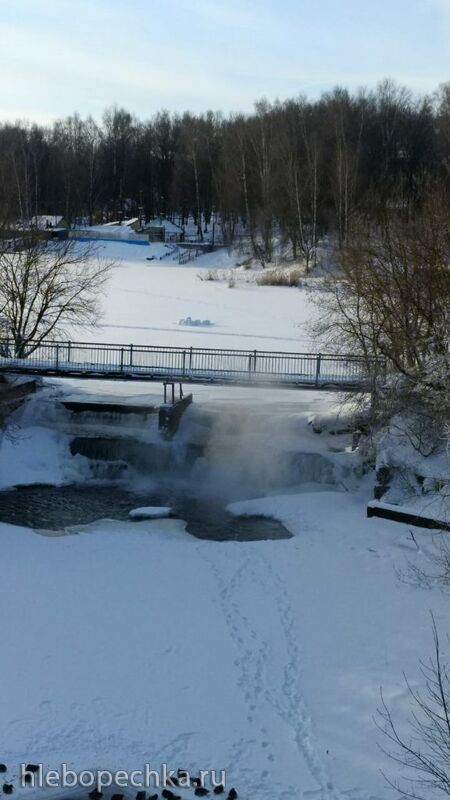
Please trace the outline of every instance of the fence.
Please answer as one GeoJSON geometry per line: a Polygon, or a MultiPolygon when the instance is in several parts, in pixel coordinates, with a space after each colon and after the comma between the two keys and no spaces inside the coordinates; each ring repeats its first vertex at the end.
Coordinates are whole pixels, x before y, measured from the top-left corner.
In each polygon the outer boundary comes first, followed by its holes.
{"type": "Polygon", "coordinates": [[[178,251],[178,246],[176,245],[171,245],[165,244],[166,250],[163,254],[159,256],[159,260],[164,260],[175,255],[178,251]]]}
{"type": "Polygon", "coordinates": [[[92,242],[96,241],[101,242],[110,242],[128,244],[134,244],[148,246],[149,244],[149,237],[145,234],[131,234],[131,238],[126,238],[119,235],[123,232],[123,228],[118,227],[118,232],[115,236],[114,227],[111,225],[111,233],[104,231],[97,231],[89,229],[78,229],[69,231],[69,239],[75,239],[81,242],[92,242]]]}
{"type": "Polygon", "coordinates": [[[97,376],[146,380],[173,380],[183,382],[199,382],[234,383],[242,385],[272,384],[276,385],[348,388],[354,389],[367,387],[369,380],[364,361],[360,358],[353,356],[322,354],[196,348],[166,347],[94,343],[43,341],[25,358],[14,356],[14,344],[4,338],[0,343],[0,370],[17,372],[67,375],[97,376]]]}
{"type": "Polygon", "coordinates": [[[200,249],[179,249],[179,264],[185,264],[193,260],[202,255],[204,251],[200,249]]]}

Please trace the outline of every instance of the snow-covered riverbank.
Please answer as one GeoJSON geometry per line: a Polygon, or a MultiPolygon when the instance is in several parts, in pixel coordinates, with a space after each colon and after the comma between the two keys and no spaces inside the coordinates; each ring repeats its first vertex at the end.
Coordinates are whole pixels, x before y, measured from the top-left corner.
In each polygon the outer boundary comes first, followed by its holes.
{"type": "MultiPolygon", "coordinates": [[[[241,800],[387,800],[390,794],[379,768],[395,775],[395,768],[378,749],[379,737],[372,718],[380,704],[379,687],[400,721],[409,714],[409,701],[402,675],[405,670],[414,687],[420,679],[418,659],[426,659],[433,650],[429,610],[443,633],[447,630],[447,600],[437,591],[406,583],[398,574],[410,563],[425,567],[432,544],[431,532],[414,530],[417,548],[406,525],[366,517],[366,504],[372,495],[372,475],[358,481],[307,484],[299,467],[299,485],[273,489],[268,496],[231,505],[233,512],[274,515],[294,534],[290,540],[247,542],[203,542],[187,534],[182,520],[99,521],[78,529],[78,536],[43,537],[29,530],[1,523],[2,573],[0,584],[1,677],[0,702],[0,760],[8,765],[8,777],[15,781],[20,761],[42,762],[50,768],[138,769],[149,761],[157,770],[163,761],[174,769],[227,769],[228,786],[237,786],[241,800]]],[[[177,324],[180,318],[210,319],[215,325],[192,330],[199,344],[302,349],[308,337],[304,324],[310,310],[305,292],[246,286],[230,289],[224,283],[198,281],[199,266],[183,267],[146,263],[140,247],[116,244],[109,254],[124,255],[109,290],[103,327],[89,335],[107,341],[128,341],[174,344],[189,341],[191,330],[177,324]]],[[[223,424],[213,429],[206,458],[222,489],[229,475],[222,465],[240,464],[239,485],[254,469],[267,479],[280,475],[281,455],[298,449],[338,465],[353,461],[347,440],[312,432],[307,419],[337,410],[337,398],[324,392],[262,391],[257,400],[245,389],[196,387],[190,437],[213,408],[223,424]]],[[[0,485],[81,479],[80,457],[70,459],[66,417],[51,414],[51,406],[60,396],[82,398],[101,388],[93,383],[54,381],[14,417],[11,435],[2,441],[0,485]]],[[[123,395],[129,402],[154,403],[159,388],[101,383],[103,397],[123,395]]],[[[200,488],[208,488],[205,470],[193,471],[200,488]]]]}
{"type": "MultiPolygon", "coordinates": [[[[401,671],[406,670],[415,684],[418,657],[426,657],[431,647],[429,608],[434,609],[438,625],[446,625],[446,603],[438,596],[400,582],[394,569],[419,559],[406,526],[364,518],[365,494],[317,493],[260,500],[246,508],[276,514],[296,536],[292,540],[250,543],[200,542],[187,535],[178,520],[131,523],[95,523],[76,536],[48,538],[2,523],[1,629],[2,633],[0,727],[3,760],[12,767],[30,759],[56,769],[64,761],[74,768],[140,769],[145,762],[192,769],[227,768],[229,781],[240,788],[242,798],[305,797],[342,798],[389,797],[378,769],[387,763],[377,747],[377,733],[371,718],[378,706],[380,685],[396,714],[405,715],[408,704],[401,671]]],[[[415,534],[425,541],[430,534],[415,534]]]]}
{"type": "MultiPolygon", "coordinates": [[[[139,522],[101,521],[77,528],[78,536],[44,537],[25,529],[1,523],[3,576],[0,585],[2,643],[0,713],[1,759],[13,768],[25,759],[56,769],[63,761],[73,768],[141,769],[145,762],[190,770],[226,768],[230,785],[238,785],[242,798],[308,797],[365,799],[390,796],[378,769],[386,764],[372,718],[379,704],[379,686],[401,719],[408,713],[408,701],[401,673],[405,669],[414,682],[418,675],[418,659],[431,651],[430,608],[445,631],[446,601],[438,594],[402,582],[397,573],[410,562],[423,565],[431,543],[430,532],[414,532],[424,551],[418,552],[406,526],[366,517],[365,506],[372,493],[372,475],[356,485],[303,484],[264,498],[232,504],[232,512],[265,514],[280,519],[294,536],[291,540],[250,542],[202,542],[186,533],[183,521],[172,519],[139,522]]],[[[346,436],[316,435],[307,423],[313,412],[325,414],[337,401],[325,393],[273,392],[255,415],[254,399],[248,391],[227,391],[220,402],[215,388],[201,391],[180,432],[181,442],[204,435],[203,417],[210,419],[208,468],[231,493],[257,473],[274,481],[284,453],[296,446],[317,457],[351,463],[352,453],[329,453],[327,448],[345,445],[346,436]],[[237,416],[248,431],[233,439],[237,416]],[[242,468],[234,484],[231,479],[237,464],[242,468]]],[[[15,438],[2,444],[3,482],[23,474],[25,480],[83,480],[79,462],[70,457],[67,434],[50,430],[45,424],[67,426],[66,420],[48,418],[51,405],[65,388],[60,380],[15,415],[15,438]]],[[[211,491],[211,475],[197,468],[192,474],[201,476],[202,491],[211,491]]]]}

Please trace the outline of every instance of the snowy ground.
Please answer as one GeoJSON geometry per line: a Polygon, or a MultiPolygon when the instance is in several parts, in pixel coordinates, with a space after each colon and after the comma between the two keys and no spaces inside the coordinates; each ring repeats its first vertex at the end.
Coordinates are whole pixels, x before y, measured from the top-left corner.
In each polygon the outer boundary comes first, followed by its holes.
{"type": "MultiPolygon", "coordinates": [[[[398,718],[405,719],[409,703],[402,675],[405,670],[415,687],[419,678],[418,658],[427,659],[432,649],[429,610],[433,611],[442,634],[447,630],[447,599],[436,590],[426,590],[401,580],[398,573],[411,562],[425,567],[433,536],[415,530],[418,551],[406,526],[365,516],[365,505],[372,492],[370,475],[356,491],[317,486],[232,505],[233,512],[273,514],[295,535],[289,540],[246,543],[199,541],[185,532],[183,523],[173,519],[139,522],[98,522],[78,530],[78,535],[45,537],[25,529],[1,523],[2,573],[0,584],[0,721],[1,761],[7,763],[13,781],[21,760],[43,762],[46,767],[141,769],[146,761],[156,768],[164,761],[172,768],[227,770],[228,785],[235,785],[243,800],[386,800],[392,795],[379,771],[396,772],[378,748],[379,738],[372,718],[379,704],[379,687],[398,718]]],[[[303,325],[311,310],[302,291],[244,286],[228,290],[227,285],[197,280],[200,263],[184,267],[144,260],[141,247],[108,244],[108,253],[126,253],[114,275],[101,328],[89,336],[94,339],[162,344],[194,343],[230,347],[307,348],[308,336],[303,325]],[[190,329],[177,323],[186,317],[211,319],[215,327],[190,329]]],[[[2,441],[0,484],[66,479],[67,439],[45,428],[46,405],[40,419],[25,409],[12,439],[2,441]]],[[[250,430],[287,449],[293,437],[304,442],[304,449],[324,453],[326,439],[311,432],[307,418],[336,408],[337,398],[325,393],[281,391],[258,394],[268,416],[250,430]],[[287,415],[293,424],[283,427],[287,415]]],[[[254,417],[254,398],[244,389],[196,387],[194,409],[218,406],[222,415],[236,403],[248,406],[249,419],[254,417]]],[[[159,387],[100,383],[105,400],[111,394],[151,403],[159,387]]],[[[94,382],[54,381],[48,390],[78,398],[98,391],[94,382]]],[[[262,457],[262,451],[248,451],[246,465],[262,457]]]]}
{"type": "Polygon", "coordinates": [[[64,761],[73,768],[140,769],[147,760],[156,766],[165,761],[174,769],[227,769],[229,781],[240,788],[242,798],[384,798],[390,796],[378,771],[386,762],[379,750],[372,717],[379,702],[379,686],[397,714],[404,715],[407,705],[401,670],[416,678],[418,656],[427,657],[431,647],[429,608],[433,608],[441,628],[445,625],[446,603],[440,598],[399,582],[393,567],[405,566],[407,558],[417,559],[406,527],[363,518],[364,496],[321,492],[262,500],[243,508],[277,514],[296,536],[292,540],[254,543],[203,543],[182,532],[179,521],[95,524],[77,536],[45,538],[25,530],[1,524],[3,577],[0,587],[2,635],[0,725],[3,760],[13,766],[30,759],[56,769],[64,761]]]}
{"type": "Polygon", "coordinates": [[[160,261],[159,256],[166,251],[162,244],[143,246],[109,242],[99,245],[99,255],[117,261],[104,304],[104,316],[95,330],[81,336],[79,330],[75,337],[91,341],[177,346],[184,345],[240,349],[258,349],[296,351],[314,350],[304,324],[312,315],[312,308],[305,293],[294,288],[258,287],[251,283],[237,282],[234,288],[229,288],[227,281],[200,280],[199,275],[205,277],[210,270],[222,274],[236,262],[225,249],[204,255],[183,266],[169,259],[160,261]],[[194,321],[207,319],[212,325],[206,326],[179,324],[189,317],[194,321]],[[153,254],[155,261],[146,260],[153,254]]]}

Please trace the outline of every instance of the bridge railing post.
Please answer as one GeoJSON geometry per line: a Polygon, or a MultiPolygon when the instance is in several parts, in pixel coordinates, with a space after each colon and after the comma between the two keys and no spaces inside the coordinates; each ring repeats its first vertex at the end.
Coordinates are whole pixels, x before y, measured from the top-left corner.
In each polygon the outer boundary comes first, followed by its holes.
{"type": "Polygon", "coordinates": [[[120,365],[120,371],[123,372],[124,368],[124,348],[121,348],[120,365]]]}
{"type": "Polygon", "coordinates": [[[71,360],[71,343],[69,340],[67,343],[67,360],[69,364],[71,360]]]}
{"type": "Polygon", "coordinates": [[[59,343],[57,343],[56,346],[56,371],[60,370],[59,369],[59,343]]]}
{"type": "Polygon", "coordinates": [[[316,361],[316,367],[315,382],[315,386],[318,387],[320,378],[321,362],[322,355],[320,352],[317,356],[316,361]]]}
{"type": "Polygon", "coordinates": [[[130,344],[130,353],[129,366],[132,367],[133,365],[133,344],[130,344]]]}
{"type": "Polygon", "coordinates": [[[182,375],[185,376],[186,362],[186,352],[184,349],[182,356],[182,375]]]}

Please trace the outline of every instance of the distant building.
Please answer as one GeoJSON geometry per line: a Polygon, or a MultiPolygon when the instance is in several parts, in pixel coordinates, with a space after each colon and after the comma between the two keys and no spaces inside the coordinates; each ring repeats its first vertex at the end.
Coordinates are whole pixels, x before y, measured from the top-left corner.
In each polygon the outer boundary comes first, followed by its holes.
{"type": "Polygon", "coordinates": [[[149,236],[149,240],[152,242],[172,242],[176,243],[184,240],[184,232],[182,228],[165,218],[160,218],[157,220],[153,220],[145,224],[144,229],[149,236]]]}
{"type": "Polygon", "coordinates": [[[38,231],[39,237],[46,240],[64,240],[68,238],[68,231],[69,227],[65,219],[59,215],[37,215],[32,218],[29,227],[30,230],[38,231]]]}
{"type": "Polygon", "coordinates": [[[42,231],[43,230],[53,229],[68,228],[67,223],[63,217],[58,215],[37,215],[32,218],[30,225],[30,227],[35,228],[42,231]]]}

